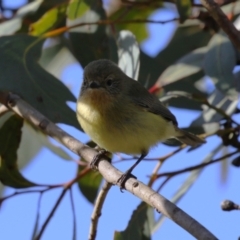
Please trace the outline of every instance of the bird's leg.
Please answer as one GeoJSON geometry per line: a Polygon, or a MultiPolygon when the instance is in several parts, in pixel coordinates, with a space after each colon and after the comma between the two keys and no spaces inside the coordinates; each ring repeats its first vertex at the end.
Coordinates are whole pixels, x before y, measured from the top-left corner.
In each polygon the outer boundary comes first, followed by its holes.
{"type": "Polygon", "coordinates": [[[112,160],[108,158],[110,157],[106,156],[106,154],[109,152],[104,149],[100,149],[98,153],[99,154],[96,154],[90,164],[91,169],[97,169],[97,166],[101,158],[104,157],[108,159],[110,161],[112,160]]]}
{"type": "Polygon", "coordinates": [[[135,163],[120,177],[117,182],[119,184],[121,192],[124,187],[125,189],[125,183],[129,177],[137,178],[135,176],[131,174],[131,173],[136,166],[140,163],[143,158],[144,160],[144,157],[148,154],[144,152],[144,153],[141,154],[141,155],[135,163]]]}

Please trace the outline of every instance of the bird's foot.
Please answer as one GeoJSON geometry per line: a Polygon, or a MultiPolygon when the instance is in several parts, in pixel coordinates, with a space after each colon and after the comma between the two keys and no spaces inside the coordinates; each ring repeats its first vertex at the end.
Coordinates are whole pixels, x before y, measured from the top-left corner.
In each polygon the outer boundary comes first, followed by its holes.
{"type": "Polygon", "coordinates": [[[96,154],[90,164],[91,169],[97,170],[96,169],[98,168],[98,164],[102,157],[104,157],[108,159],[110,162],[110,159],[106,154],[109,152],[103,149],[102,149],[100,150],[99,150],[98,154],[96,154]]]}
{"type": "Polygon", "coordinates": [[[122,192],[124,192],[121,190],[125,189],[125,185],[126,181],[130,178],[133,178],[137,179],[137,177],[132,174],[130,173],[132,172],[128,172],[128,171],[123,174],[122,175],[117,181],[118,186],[119,185],[121,193],[122,192]]]}

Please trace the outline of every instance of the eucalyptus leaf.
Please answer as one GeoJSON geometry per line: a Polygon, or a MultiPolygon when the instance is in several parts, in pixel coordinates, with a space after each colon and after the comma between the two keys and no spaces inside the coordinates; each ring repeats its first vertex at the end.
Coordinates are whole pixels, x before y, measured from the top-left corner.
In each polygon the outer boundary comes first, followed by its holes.
{"type": "MultiPolygon", "coordinates": [[[[204,169],[205,168],[198,168],[200,169],[193,170],[183,184],[182,183],[180,188],[179,188],[171,199],[171,202],[174,202],[172,203],[177,204],[187,193],[196,181],[199,176],[204,169]]],[[[210,162],[213,158],[223,147],[223,146],[224,145],[220,144],[206,156],[202,162],[202,164],[210,162]]],[[[162,224],[165,219],[165,216],[161,215],[157,221],[156,220],[155,225],[152,229],[152,234],[158,230],[162,224]]]]}
{"type": "MultiPolygon", "coordinates": [[[[224,112],[230,116],[234,113],[236,109],[238,104],[238,100],[230,100],[228,96],[223,95],[219,90],[215,89],[213,93],[208,97],[208,102],[212,105],[223,110],[224,112]]],[[[205,105],[203,105],[203,110],[200,116],[195,119],[191,124],[190,127],[204,126],[204,124],[209,123],[217,123],[219,127],[220,126],[218,122],[224,118],[224,116],[220,114],[213,109],[205,105]]],[[[209,129],[205,129],[205,131],[207,130],[212,132],[217,130],[219,129],[215,129],[207,128],[209,129]]]]}
{"type": "Polygon", "coordinates": [[[63,24],[65,19],[67,7],[68,6],[65,2],[64,4],[60,4],[46,12],[45,13],[42,17],[35,22],[30,25],[30,34],[33,36],[40,36],[48,31],[57,27],[57,26],[61,26],[62,22],[63,24]]]}
{"type": "Polygon", "coordinates": [[[42,49],[42,51],[41,56],[39,60],[39,64],[47,71],[55,77],[60,79],[62,76],[62,72],[64,71],[65,67],[69,65],[77,62],[77,61],[67,46],[64,37],[59,37],[57,38],[52,38],[47,40],[47,46],[42,49]]]}
{"type": "Polygon", "coordinates": [[[118,232],[120,231],[115,231],[114,236],[114,240],[130,240],[134,239],[143,240],[150,240],[151,238],[151,232],[152,228],[154,225],[154,219],[153,208],[148,205],[144,202],[142,202],[133,212],[133,213],[127,227],[124,231],[118,232]]]}
{"type": "MultiPolygon", "coordinates": [[[[102,175],[97,171],[93,171],[91,170],[78,180],[78,185],[81,192],[84,196],[90,203],[94,204],[96,198],[99,190],[100,185],[102,181],[102,175]]],[[[79,168],[79,172],[83,169],[81,165],[79,168]]]]}
{"type": "Polygon", "coordinates": [[[195,50],[181,58],[174,64],[168,67],[161,75],[158,80],[161,86],[164,86],[172,83],[179,80],[183,79],[201,71],[203,68],[203,61],[206,53],[208,49],[207,47],[203,47],[195,50]]]}
{"type": "Polygon", "coordinates": [[[206,54],[204,62],[204,71],[210,78],[214,83],[216,87],[223,93],[229,96],[233,100],[238,98],[238,94],[236,90],[235,83],[235,79],[233,74],[233,70],[236,64],[237,60],[236,51],[234,47],[226,34],[221,32],[222,33],[215,34],[210,41],[208,45],[208,51],[206,54]]]}
{"type": "Polygon", "coordinates": [[[35,186],[35,184],[22,176],[18,169],[17,162],[17,150],[19,146],[21,139],[21,131],[23,123],[23,119],[15,115],[13,115],[4,123],[0,130],[0,143],[1,141],[0,150],[0,158],[1,162],[0,169],[0,180],[4,185],[13,187],[14,188],[23,188],[35,186]]]}
{"type": "MultiPolygon", "coordinates": [[[[158,3],[156,2],[154,7],[152,4],[150,4],[142,6],[141,5],[130,8],[127,12],[124,7],[121,8],[113,14],[111,15],[110,19],[113,20],[121,19],[123,14],[124,14],[124,20],[126,20],[133,21],[139,19],[141,16],[141,19],[149,19],[150,15],[156,10],[161,7],[162,7],[162,3],[160,0],[158,3]]],[[[115,22],[117,22],[116,27],[118,31],[125,30],[127,30],[133,33],[139,43],[146,39],[148,36],[147,23],[140,23],[142,24],[134,23],[118,23],[118,21],[115,22]],[[138,24],[137,26],[135,25],[138,24]]]]}
{"type": "Polygon", "coordinates": [[[0,38],[0,69],[1,73],[0,80],[0,91],[11,91],[21,96],[26,101],[52,121],[65,123],[80,128],[80,127],[76,119],[75,112],[68,107],[66,101],[76,101],[76,99],[67,87],[60,81],[47,72],[39,65],[38,60],[40,56],[43,41],[31,36],[21,35],[4,37],[0,38]]]}
{"type": "Polygon", "coordinates": [[[20,29],[22,25],[23,18],[28,15],[34,14],[40,6],[42,4],[43,0],[36,0],[18,9],[16,13],[13,18],[3,22],[3,23],[0,24],[0,36],[2,36],[9,35],[14,33],[20,29]]]}
{"type": "Polygon", "coordinates": [[[67,20],[67,26],[71,28],[69,34],[70,48],[73,54],[83,67],[92,61],[101,58],[110,59],[117,63],[117,48],[115,40],[110,33],[109,26],[100,25],[96,24],[92,25],[86,24],[87,25],[72,27],[78,24],[97,22],[100,20],[105,20],[106,16],[105,12],[101,3],[94,1],[86,0],[80,1],[76,1],[80,3],[76,5],[76,14],[73,18],[73,10],[69,10],[69,14],[67,20]],[[81,12],[78,8],[82,7],[86,10],[87,9],[87,5],[89,10],[82,15],[78,15],[79,11],[81,12]]]}
{"type": "Polygon", "coordinates": [[[189,17],[191,13],[191,9],[192,5],[190,0],[176,0],[176,4],[177,8],[180,18],[180,22],[182,23],[189,17]]]}
{"type": "Polygon", "coordinates": [[[123,30],[119,32],[119,33],[117,41],[118,51],[118,57],[119,61],[118,62],[118,66],[122,69],[125,74],[134,79],[137,80],[138,78],[140,63],[140,52],[138,44],[135,37],[130,31],[126,30],[123,30]]]}
{"type": "Polygon", "coordinates": [[[179,25],[174,34],[172,38],[164,49],[158,53],[156,57],[151,57],[141,52],[140,61],[141,63],[139,76],[139,80],[144,86],[147,80],[148,82],[148,88],[155,84],[160,87],[160,83],[156,82],[156,81],[166,68],[167,68],[173,64],[182,57],[196,49],[203,47],[207,44],[211,36],[210,32],[201,30],[199,21],[191,21],[187,21],[183,24],[179,25]]]}

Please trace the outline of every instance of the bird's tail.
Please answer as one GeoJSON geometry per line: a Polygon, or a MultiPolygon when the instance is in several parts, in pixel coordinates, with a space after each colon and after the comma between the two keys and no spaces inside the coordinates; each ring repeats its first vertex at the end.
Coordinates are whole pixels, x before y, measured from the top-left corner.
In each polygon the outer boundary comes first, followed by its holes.
{"type": "Polygon", "coordinates": [[[206,143],[206,141],[193,134],[178,128],[176,130],[177,135],[176,133],[176,138],[183,143],[189,145],[193,147],[195,147],[204,143],[206,143]]]}

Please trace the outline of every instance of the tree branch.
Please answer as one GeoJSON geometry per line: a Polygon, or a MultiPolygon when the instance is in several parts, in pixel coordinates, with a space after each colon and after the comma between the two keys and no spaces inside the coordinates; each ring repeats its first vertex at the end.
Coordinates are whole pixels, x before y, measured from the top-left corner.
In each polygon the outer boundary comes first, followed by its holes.
{"type": "Polygon", "coordinates": [[[93,211],[91,218],[91,224],[89,234],[89,240],[95,240],[97,231],[98,222],[99,218],[101,215],[101,211],[108,192],[110,189],[112,185],[111,183],[105,182],[102,188],[97,197],[93,211]]]}
{"type": "Polygon", "coordinates": [[[209,162],[198,164],[191,167],[188,167],[180,170],[169,172],[161,173],[157,175],[157,179],[158,178],[165,176],[173,176],[187,172],[201,168],[205,167],[205,166],[213,164],[223,160],[227,158],[236,154],[237,152],[238,154],[240,150],[237,150],[233,152],[225,155],[217,159],[213,160],[209,162]]]}
{"type": "MultiPolygon", "coordinates": [[[[90,163],[95,155],[97,154],[97,151],[85,145],[61,129],[24,101],[17,96],[11,93],[6,93],[0,92],[0,102],[8,107],[29,122],[42,130],[42,131],[60,142],[69,149],[83,158],[90,163]]],[[[139,181],[133,178],[130,178],[126,181],[125,186],[126,190],[130,192],[160,212],[167,217],[171,219],[197,239],[212,240],[218,239],[199,223],[182,210],[146,185],[139,181]]],[[[107,182],[117,185],[117,181],[123,173],[111,165],[106,158],[102,158],[98,165],[98,169],[107,182]]],[[[64,196],[65,192],[63,191],[58,200],[64,196]]],[[[54,208],[52,212],[56,209],[54,208]]]]}
{"type": "Polygon", "coordinates": [[[218,24],[228,36],[237,49],[240,50],[240,33],[233,24],[227,17],[216,2],[213,1],[215,0],[201,0],[202,5],[208,10],[210,14],[218,24]]]}

